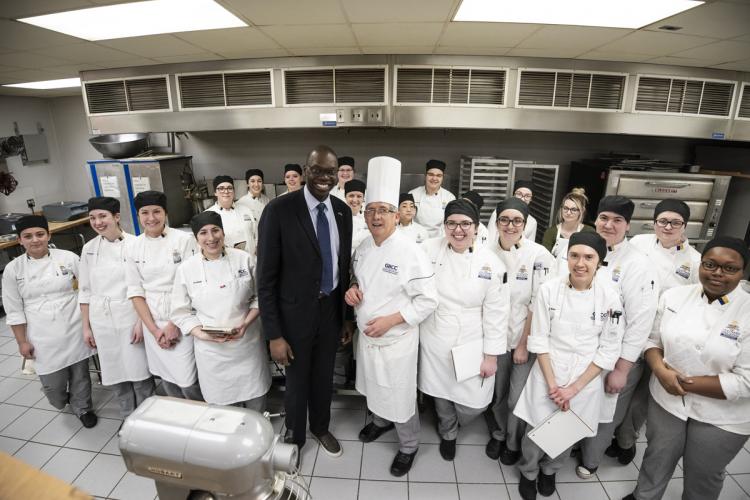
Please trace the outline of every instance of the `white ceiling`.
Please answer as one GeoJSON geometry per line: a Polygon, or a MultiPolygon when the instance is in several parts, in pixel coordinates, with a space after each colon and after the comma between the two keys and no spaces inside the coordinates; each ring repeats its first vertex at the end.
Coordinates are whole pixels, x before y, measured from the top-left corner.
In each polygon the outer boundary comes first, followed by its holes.
{"type": "MultiPolygon", "coordinates": [[[[245,21],[250,27],[203,31],[90,42],[15,21],[17,18],[107,4],[124,3],[128,0],[0,0],[0,84],[74,77],[82,70],[223,59],[346,54],[451,54],[565,58],[635,62],[714,68],[750,72],[750,0],[710,0],[704,5],[638,30],[525,24],[453,23],[449,21],[461,1],[454,0],[216,0],[245,21]],[[664,25],[681,26],[682,30],[671,32],[658,29],[664,25]]],[[[4,88],[0,93],[30,95],[68,95],[79,90],[29,91],[4,88]]]]}

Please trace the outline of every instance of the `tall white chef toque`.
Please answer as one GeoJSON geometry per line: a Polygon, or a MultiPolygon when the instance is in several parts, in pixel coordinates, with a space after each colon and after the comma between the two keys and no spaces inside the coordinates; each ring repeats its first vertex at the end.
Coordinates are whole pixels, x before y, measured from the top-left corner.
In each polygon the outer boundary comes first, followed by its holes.
{"type": "Polygon", "coordinates": [[[394,158],[383,156],[370,159],[368,163],[365,206],[371,203],[381,202],[390,204],[397,208],[399,206],[399,202],[401,167],[401,162],[394,158]]]}

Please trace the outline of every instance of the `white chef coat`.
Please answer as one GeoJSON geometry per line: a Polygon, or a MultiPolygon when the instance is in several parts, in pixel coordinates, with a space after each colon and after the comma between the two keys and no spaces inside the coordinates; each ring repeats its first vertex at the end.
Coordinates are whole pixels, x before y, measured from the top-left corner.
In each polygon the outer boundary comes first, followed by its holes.
{"type": "Polygon", "coordinates": [[[329,194],[338,198],[345,202],[346,202],[346,195],[344,187],[339,187],[338,183],[337,185],[332,188],[329,193],[329,194]]]}
{"type": "MultiPolygon", "coordinates": [[[[89,321],[96,343],[101,366],[102,384],[107,385],[145,380],[151,376],[148,367],[144,343],[131,344],[132,333],[139,319],[131,300],[127,296],[126,267],[126,247],[135,241],[137,237],[123,232],[122,237],[111,242],[100,235],[85,244],[81,252],[79,304],[89,304],[89,321]]],[[[147,330],[143,333],[149,335],[147,330]]]]}
{"type": "MultiPolygon", "coordinates": [[[[526,223],[523,234],[526,239],[535,243],[536,239],[537,228],[538,224],[537,221],[533,216],[529,214],[526,223]]],[[[499,236],[496,223],[497,217],[497,212],[493,211],[487,224],[488,233],[487,237],[488,241],[497,242],[499,236]]]]}
{"type": "Polygon", "coordinates": [[[356,249],[370,234],[369,228],[368,228],[363,214],[359,213],[361,214],[353,215],[352,224],[352,245],[351,243],[352,255],[356,250],[356,249]]]}
{"type": "MultiPolygon", "coordinates": [[[[550,253],[555,257],[557,266],[557,273],[561,276],[566,275],[569,273],[567,256],[569,244],[569,238],[561,237],[561,224],[556,224],[556,230],[555,243],[550,253]]],[[[575,232],[579,232],[583,230],[584,226],[583,224],[579,224],[575,232]]]]}
{"type": "Polygon", "coordinates": [[[88,358],[95,352],[86,345],[83,339],[78,293],[79,257],[67,250],[49,249],[49,254],[37,260],[24,253],[7,264],[2,274],[2,297],[8,326],[26,324],[27,340],[34,346],[35,366],[36,372],[41,375],[50,374],[88,358]]]}
{"type": "Polygon", "coordinates": [[[655,234],[643,234],[635,236],[629,240],[631,245],[638,249],[646,255],[651,263],[657,267],[662,293],[671,287],[698,283],[698,275],[701,256],[699,252],[692,247],[687,239],[680,244],[668,249],[663,247],[658,241],[655,234]]]}
{"type": "Polygon", "coordinates": [[[434,238],[422,245],[433,265],[439,297],[439,307],[419,326],[420,346],[418,387],[423,393],[473,408],[484,408],[491,402],[494,391],[494,375],[482,381],[479,375],[460,382],[456,380],[451,352],[452,348],[481,339],[483,343],[483,353],[489,355],[503,355],[507,349],[507,323],[509,311],[509,287],[505,282],[505,265],[488,247],[480,247],[460,253],[451,250],[446,238],[434,238]]]}
{"type": "MultiPolygon", "coordinates": [[[[171,297],[176,269],[182,262],[196,253],[196,241],[192,234],[167,227],[160,237],[152,238],[143,233],[127,249],[127,263],[126,274],[128,298],[144,297],[157,327],[162,328],[170,321],[171,297]]],[[[144,340],[150,373],[181,387],[189,387],[197,381],[197,374],[193,349],[193,338],[183,331],[176,345],[168,349],[162,349],[148,329],[144,326],[144,340]]]]}
{"type": "MultiPolygon", "coordinates": [[[[218,260],[207,260],[199,253],[189,258],[179,266],[176,272],[171,303],[171,320],[185,333],[198,326],[228,328],[238,327],[250,309],[258,307],[253,262],[253,258],[245,252],[227,247],[224,253],[218,260]]],[[[265,342],[261,337],[260,320],[258,317],[248,328],[241,339],[219,343],[194,338],[195,359],[202,394],[207,403],[226,405],[249,400],[266,394],[271,384],[265,342]]]]}
{"type": "MultiPolygon", "coordinates": [[[[578,291],[571,286],[567,275],[557,277],[543,284],[535,301],[531,332],[528,338],[529,351],[539,354],[548,352],[557,385],[563,387],[570,385],[581,376],[592,362],[604,370],[612,370],[620,355],[624,326],[618,315],[621,310],[620,300],[613,288],[596,280],[588,290],[578,291]]],[[[535,427],[558,408],[549,398],[549,390],[537,358],[513,414],[535,427]]],[[[595,436],[600,422],[611,422],[614,415],[614,407],[608,408],[605,402],[604,373],[600,373],[570,400],[570,408],[593,430],[588,436],[595,436]]]]}
{"type": "Polygon", "coordinates": [[[475,242],[476,245],[486,245],[489,240],[489,232],[487,226],[480,222],[478,226],[477,225],[477,230],[475,242]]]}
{"type": "Polygon", "coordinates": [[[414,221],[413,221],[408,225],[397,225],[397,229],[414,241],[419,244],[423,243],[425,241],[430,238],[429,234],[426,228],[420,224],[414,221]]]}
{"type": "Polygon", "coordinates": [[[549,252],[541,245],[522,237],[517,244],[508,251],[503,250],[499,243],[486,246],[494,251],[504,263],[507,273],[507,280],[510,286],[510,310],[508,326],[508,349],[515,349],[522,337],[524,325],[527,317],[532,308],[539,289],[541,285],[555,276],[555,269],[554,260],[549,252]]]}
{"type": "Polygon", "coordinates": [[[250,209],[256,221],[259,221],[263,210],[270,200],[266,194],[262,193],[257,198],[253,197],[249,192],[236,201],[236,204],[250,209]]]}
{"type": "Polygon", "coordinates": [[[368,408],[378,416],[394,422],[403,423],[413,416],[416,410],[417,364],[419,335],[418,326],[438,306],[438,298],[432,266],[425,253],[403,233],[396,231],[378,247],[372,238],[368,238],[359,246],[352,259],[353,277],[363,295],[363,301],[356,307],[357,323],[360,332],[364,332],[369,321],[378,317],[400,312],[405,321],[389,330],[383,336],[375,338],[360,334],[357,349],[356,389],[367,397],[368,408]]]}
{"type": "Polygon", "coordinates": [[[646,348],[663,348],[665,361],[672,367],[688,376],[718,376],[726,401],[689,393],[683,397],[670,395],[653,374],[650,381],[650,391],[655,401],[666,411],[683,420],[690,418],[717,426],[727,431],[750,436],[750,296],[739,286],[729,294],[709,304],[699,283],[672,288],[663,293],[659,302],[657,315],[646,348]]]}
{"type": "Polygon", "coordinates": [[[243,205],[235,203],[230,209],[223,209],[217,202],[205,211],[213,211],[220,214],[225,236],[225,244],[231,248],[240,243],[245,242],[244,250],[254,255],[257,247],[257,242],[258,222],[251,210],[243,205]]]}
{"type": "Polygon", "coordinates": [[[408,192],[413,195],[417,211],[415,221],[425,227],[430,237],[442,236],[444,232],[443,227],[444,211],[447,204],[451,201],[456,199],[454,195],[445,189],[441,187],[437,193],[433,195],[428,195],[424,186],[420,186],[408,192]]]}

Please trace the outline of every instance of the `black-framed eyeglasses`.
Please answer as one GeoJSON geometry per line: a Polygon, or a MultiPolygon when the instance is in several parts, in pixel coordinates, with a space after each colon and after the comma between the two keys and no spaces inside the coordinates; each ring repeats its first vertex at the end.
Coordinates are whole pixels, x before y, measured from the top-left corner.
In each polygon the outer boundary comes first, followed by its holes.
{"type": "Polygon", "coordinates": [[[310,175],[317,176],[334,176],[337,172],[336,170],[332,169],[322,169],[318,167],[308,167],[308,172],[309,170],[310,175]]]}
{"type": "Polygon", "coordinates": [[[701,260],[701,267],[706,270],[710,271],[714,271],[720,268],[723,272],[728,275],[733,275],[738,273],[742,271],[741,267],[729,264],[720,265],[715,262],[711,260],[701,260]]]}
{"type": "Polygon", "coordinates": [[[234,191],[234,188],[230,186],[221,186],[223,187],[218,187],[217,186],[216,191],[221,192],[230,192],[234,191]]]}
{"type": "Polygon", "coordinates": [[[389,213],[395,213],[396,211],[392,209],[383,207],[378,207],[380,208],[368,208],[364,210],[364,214],[371,217],[375,214],[382,216],[384,216],[388,214],[389,213]]]}
{"type": "Polygon", "coordinates": [[[571,207],[563,206],[562,209],[563,212],[572,213],[579,213],[580,211],[580,209],[576,207],[571,207]]]}
{"type": "Polygon", "coordinates": [[[658,227],[665,228],[668,226],[675,229],[679,229],[686,225],[684,221],[677,219],[670,220],[668,219],[662,218],[655,221],[658,227]]]}
{"type": "Polygon", "coordinates": [[[512,219],[508,217],[499,217],[497,220],[500,225],[503,226],[507,226],[511,224],[515,227],[519,227],[523,225],[526,221],[522,218],[514,218],[512,219]]]}
{"type": "Polygon", "coordinates": [[[445,221],[445,226],[448,230],[453,231],[459,226],[463,231],[467,231],[473,226],[474,222],[472,221],[459,221],[461,222],[453,221],[445,221]]]}
{"type": "Polygon", "coordinates": [[[519,192],[515,192],[517,193],[514,193],[514,197],[520,199],[527,200],[531,200],[533,197],[533,193],[523,194],[519,192]]]}

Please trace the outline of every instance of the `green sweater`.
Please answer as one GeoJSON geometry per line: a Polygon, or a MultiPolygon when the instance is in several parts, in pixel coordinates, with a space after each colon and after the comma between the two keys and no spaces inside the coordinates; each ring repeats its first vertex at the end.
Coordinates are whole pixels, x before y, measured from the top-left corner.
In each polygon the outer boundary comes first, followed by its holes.
{"type": "MultiPolygon", "coordinates": [[[[556,241],[557,231],[557,223],[546,230],[543,236],[542,245],[550,252],[554,246],[556,241]]],[[[595,229],[591,226],[584,224],[581,232],[595,232],[595,229]]]]}

